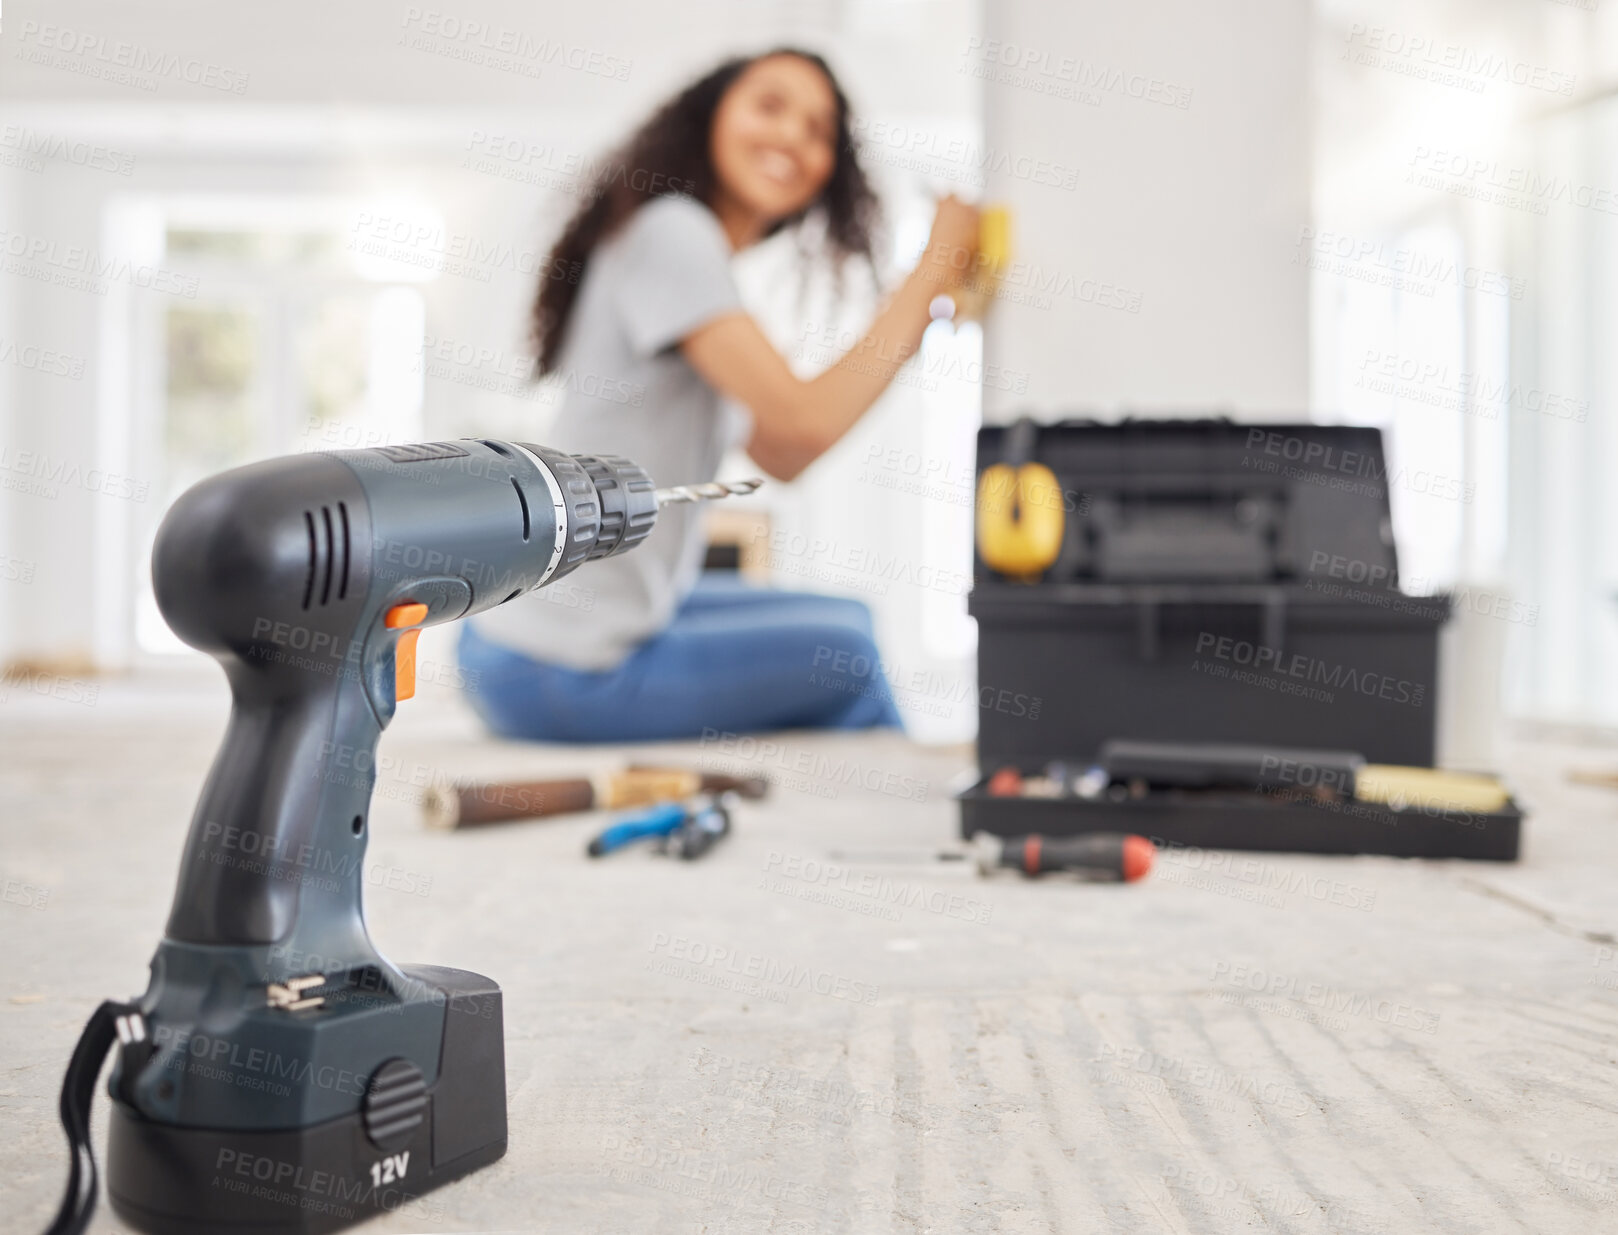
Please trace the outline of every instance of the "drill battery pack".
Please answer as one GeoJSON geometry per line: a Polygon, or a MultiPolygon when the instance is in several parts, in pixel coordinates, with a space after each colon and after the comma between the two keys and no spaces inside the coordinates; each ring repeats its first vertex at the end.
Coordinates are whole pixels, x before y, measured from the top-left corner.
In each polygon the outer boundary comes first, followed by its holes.
{"type": "Polygon", "coordinates": [[[503,1156],[507,1143],[502,995],[497,984],[477,974],[432,965],[402,968],[411,985],[403,1002],[352,986],[335,990],[316,1007],[262,1014],[288,1022],[269,1040],[251,1023],[216,1038],[201,1025],[176,1040],[154,1024],[143,1056],[145,1068],[184,1077],[197,1103],[260,1120],[251,1126],[209,1126],[199,1120],[173,1125],[145,1117],[118,1095],[135,1043],[126,1044],[110,1086],[113,1098],[108,1138],[108,1192],[112,1207],[132,1226],[155,1235],[218,1235],[222,1232],[318,1235],[400,1207],[503,1156]],[[278,1096],[348,1108],[334,1117],[277,1127],[288,1118],[278,1096]],[[412,1058],[411,1041],[436,1039],[411,1027],[413,1019],[430,1031],[441,1020],[436,1058],[412,1058]],[[260,1091],[258,1103],[239,1101],[244,1084],[260,1091]]]}

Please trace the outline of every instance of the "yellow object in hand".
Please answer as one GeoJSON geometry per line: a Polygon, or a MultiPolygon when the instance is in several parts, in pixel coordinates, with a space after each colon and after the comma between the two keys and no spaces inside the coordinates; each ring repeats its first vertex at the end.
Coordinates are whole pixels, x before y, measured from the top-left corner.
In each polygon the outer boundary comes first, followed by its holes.
{"type": "Polygon", "coordinates": [[[979,212],[978,245],[972,271],[963,285],[951,294],[956,303],[955,321],[981,320],[995,294],[1004,272],[1011,262],[1011,212],[1007,206],[984,206],[979,212]]]}
{"type": "Polygon", "coordinates": [[[1063,495],[1053,471],[1041,463],[1027,463],[1016,467],[1002,463],[985,467],[978,484],[976,534],[979,553],[985,564],[999,573],[1018,578],[1034,578],[1054,563],[1061,549],[1065,521],[1063,495]]]}
{"type": "Polygon", "coordinates": [[[983,207],[979,216],[979,253],[993,274],[997,275],[1009,261],[1011,252],[1011,214],[1008,207],[1001,205],[983,207]]]}

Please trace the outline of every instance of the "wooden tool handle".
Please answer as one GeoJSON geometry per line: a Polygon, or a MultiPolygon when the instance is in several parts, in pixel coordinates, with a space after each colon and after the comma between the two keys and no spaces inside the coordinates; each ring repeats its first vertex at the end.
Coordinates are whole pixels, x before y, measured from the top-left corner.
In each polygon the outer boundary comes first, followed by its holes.
{"type": "Polygon", "coordinates": [[[424,817],[429,826],[446,830],[525,818],[533,818],[589,810],[595,805],[596,787],[587,777],[560,780],[502,783],[469,783],[435,786],[428,789],[423,800],[424,817]]]}

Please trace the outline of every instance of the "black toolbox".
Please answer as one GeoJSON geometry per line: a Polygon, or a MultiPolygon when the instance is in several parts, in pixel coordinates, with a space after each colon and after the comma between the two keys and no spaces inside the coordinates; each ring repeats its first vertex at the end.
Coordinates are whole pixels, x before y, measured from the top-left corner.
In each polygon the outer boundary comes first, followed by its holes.
{"type": "MultiPolygon", "coordinates": [[[[1036,774],[1053,761],[1083,766],[1108,739],[1238,743],[1357,751],[1372,763],[1431,766],[1435,755],[1439,634],[1451,611],[1448,597],[1411,597],[1400,592],[1381,433],[1375,428],[1305,424],[1239,424],[1226,420],[1072,421],[985,427],[978,434],[977,471],[999,462],[1039,462],[1054,472],[1066,513],[1058,559],[1034,581],[1005,579],[976,558],[969,610],[978,623],[979,765],[985,776],[1006,765],[1036,774]]],[[[963,834],[1126,830],[1199,847],[1515,858],[1520,813],[1456,820],[1360,803],[1327,804],[1269,796],[1163,790],[1126,801],[987,797],[982,782],[961,796],[963,834]]]]}

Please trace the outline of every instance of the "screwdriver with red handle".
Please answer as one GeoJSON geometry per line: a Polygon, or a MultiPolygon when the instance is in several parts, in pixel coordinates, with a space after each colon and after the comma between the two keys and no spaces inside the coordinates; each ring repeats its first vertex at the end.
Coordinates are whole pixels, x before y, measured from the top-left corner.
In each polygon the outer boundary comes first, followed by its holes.
{"type": "Polygon", "coordinates": [[[1051,837],[1035,834],[1000,838],[982,832],[974,836],[972,844],[981,874],[997,867],[1015,869],[1030,877],[1059,872],[1084,875],[1091,878],[1125,882],[1139,881],[1149,873],[1155,859],[1155,845],[1146,837],[1109,832],[1098,832],[1064,837],[1051,837]]]}
{"type": "Polygon", "coordinates": [[[1073,874],[1095,881],[1134,882],[1143,879],[1152,867],[1157,849],[1146,837],[1112,832],[1096,832],[1064,837],[1053,837],[1036,834],[1001,837],[979,831],[967,847],[921,853],[875,852],[838,852],[830,855],[833,859],[854,862],[974,861],[980,875],[988,875],[999,869],[1013,869],[1031,877],[1055,873],[1073,874]]]}

